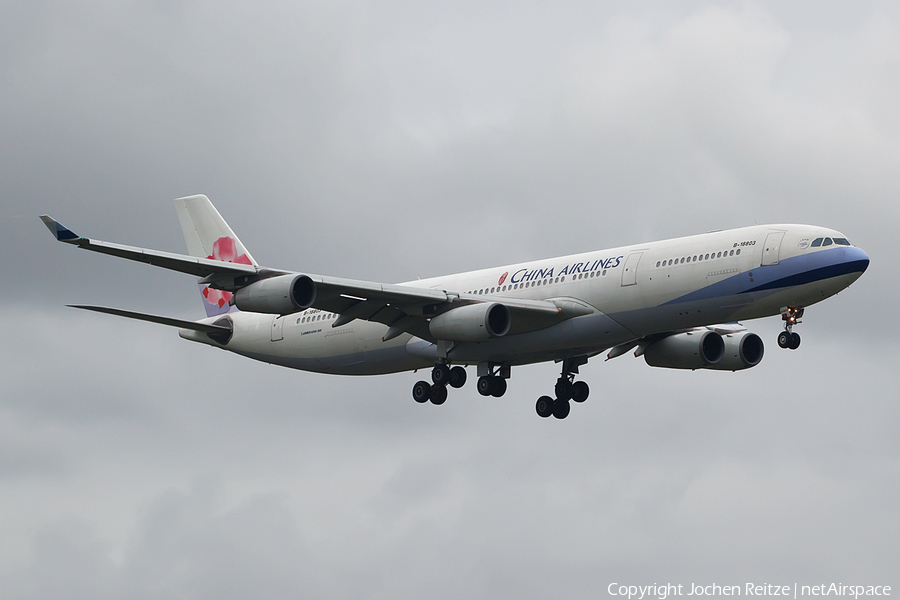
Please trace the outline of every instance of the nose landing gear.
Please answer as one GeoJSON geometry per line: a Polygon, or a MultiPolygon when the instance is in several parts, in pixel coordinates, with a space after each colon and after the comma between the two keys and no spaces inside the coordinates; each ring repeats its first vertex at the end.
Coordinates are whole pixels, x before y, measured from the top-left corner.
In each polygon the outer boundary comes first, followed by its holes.
{"type": "Polygon", "coordinates": [[[798,319],[803,316],[804,310],[802,307],[798,308],[789,307],[782,312],[782,317],[785,329],[778,335],[777,342],[780,348],[795,350],[800,346],[801,340],[800,335],[792,331],[793,326],[802,322],[798,319]]]}

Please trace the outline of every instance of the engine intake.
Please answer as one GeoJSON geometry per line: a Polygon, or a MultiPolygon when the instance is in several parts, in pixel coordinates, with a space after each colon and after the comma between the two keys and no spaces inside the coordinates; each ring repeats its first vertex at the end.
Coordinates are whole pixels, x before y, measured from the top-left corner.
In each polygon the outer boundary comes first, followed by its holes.
{"type": "Polygon", "coordinates": [[[721,335],[709,330],[702,332],[689,332],[672,335],[647,346],[644,353],[645,362],[651,366],[681,369],[715,368],[725,355],[725,343],[721,335]]]}
{"type": "Polygon", "coordinates": [[[762,340],[757,334],[749,332],[743,332],[724,336],[725,349],[723,359],[716,364],[704,367],[710,369],[735,371],[753,367],[760,363],[764,353],[764,345],[762,340]]]}
{"type": "Polygon", "coordinates": [[[261,280],[238,290],[234,295],[234,301],[236,306],[243,311],[283,315],[301,311],[310,307],[316,299],[317,292],[315,283],[308,275],[283,275],[261,280]]]}
{"type": "Polygon", "coordinates": [[[452,309],[431,319],[429,326],[430,333],[437,339],[455,341],[481,341],[504,336],[509,331],[511,323],[511,316],[507,307],[498,303],[478,303],[452,309]]]}

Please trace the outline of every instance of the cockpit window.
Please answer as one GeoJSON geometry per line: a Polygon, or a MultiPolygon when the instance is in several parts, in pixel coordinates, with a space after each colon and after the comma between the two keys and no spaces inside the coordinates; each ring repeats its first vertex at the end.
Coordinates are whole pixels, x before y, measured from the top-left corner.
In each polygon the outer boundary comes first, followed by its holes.
{"type": "Polygon", "coordinates": [[[846,246],[850,246],[851,245],[849,242],[846,238],[834,238],[834,243],[838,245],[846,246]]]}
{"type": "Polygon", "coordinates": [[[818,247],[822,245],[823,239],[824,238],[817,238],[811,243],[811,247],[818,247]]]}
{"type": "Polygon", "coordinates": [[[826,246],[832,245],[833,242],[831,238],[826,237],[823,242],[823,247],[826,246]]]}

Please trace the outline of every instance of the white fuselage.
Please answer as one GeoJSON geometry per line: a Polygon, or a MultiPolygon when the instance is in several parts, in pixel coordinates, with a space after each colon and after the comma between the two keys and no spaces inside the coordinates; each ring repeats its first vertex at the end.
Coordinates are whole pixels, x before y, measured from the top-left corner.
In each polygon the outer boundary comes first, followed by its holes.
{"type": "MultiPolygon", "coordinates": [[[[805,225],[762,225],[542,260],[404,283],[405,286],[443,290],[466,297],[489,298],[502,304],[504,298],[569,300],[580,307],[582,314],[543,328],[523,333],[512,332],[483,342],[456,342],[446,351],[450,362],[458,364],[490,363],[516,365],[595,354],[611,347],[651,335],[740,320],[776,315],[788,307],[807,307],[844,289],[861,275],[869,261],[863,250],[847,245],[810,246],[817,238],[845,239],[835,230],[805,225]]],[[[382,342],[388,328],[380,323],[356,320],[334,329],[335,314],[311,309],[283,316],[235,311],[229,314],[233,324],[233,337],[224,345],[197,331],[181,330],[182,337],[216,346],[262,361],[310,371],[343,374],[372,374],[396,372],[432,366],[438,358],[438,346],[407,334],[382,342]]]]}

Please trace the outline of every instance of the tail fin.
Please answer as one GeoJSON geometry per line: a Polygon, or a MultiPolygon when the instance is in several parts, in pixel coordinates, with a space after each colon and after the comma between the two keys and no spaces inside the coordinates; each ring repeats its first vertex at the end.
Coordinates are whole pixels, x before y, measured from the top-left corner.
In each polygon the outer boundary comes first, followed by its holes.
{"type": "MultiPolygon", "coordinates": [[[[174,203],[190,256],[253,265],[258,265],[210,201],[204,194],[175,199],[174,203]]],[[[206,312],[209,317],[238,310],[229,304],[232,294],[223,290],[210,289],[207,285],[199,284],[206,312]]]]}

